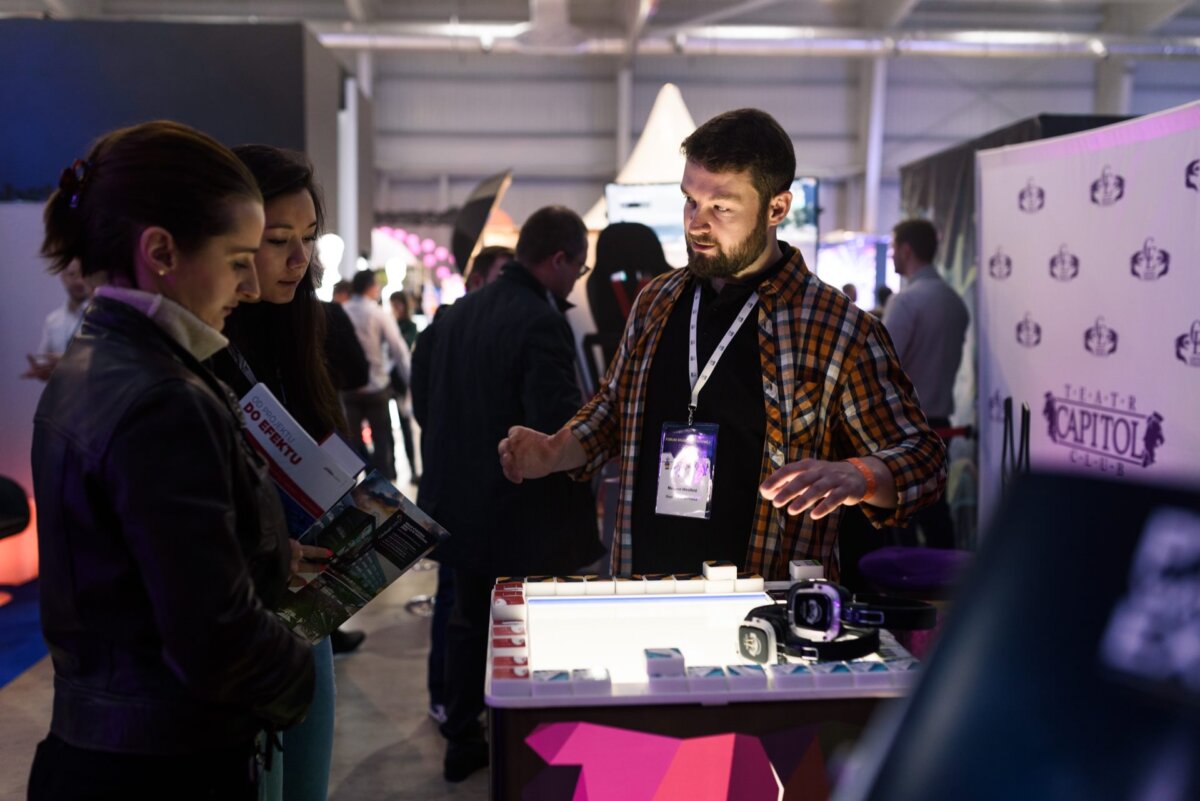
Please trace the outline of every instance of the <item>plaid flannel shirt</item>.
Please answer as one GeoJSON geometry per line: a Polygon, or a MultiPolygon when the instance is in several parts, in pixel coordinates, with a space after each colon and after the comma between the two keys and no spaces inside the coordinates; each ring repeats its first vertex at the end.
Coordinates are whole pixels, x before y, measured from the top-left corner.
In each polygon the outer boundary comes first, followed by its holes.
{"type": "MultiPolygon", "coordinates": [[[[806,267],[798,249],[793,249],[789,263],[760,285],[757,318],[766,427],[759,482],[786,464],[808,458],[831,460],[870,455],[882,460],[894,478],[899,503],[894,510],[860,506],[874,525],[903,525],[913,512],[939,498],[946,479],[944,443],[929,428],[884,327],[877,319],[858,310],[845,296],[818,280],[806,267]]],[[[573,474],[582,481],[595,473],[614,454],[621,457],[619,503],[612,553],[614,574],[629,575],[632,568],[631,514],[646,388],[652,361],[670,312],[696,280],[683,268],[657,277],[637,296],[618,351],[595,396],[567,423],[582,445],[588,461],[573,474]]],[[[764,575],[769,580],[787,579],[790,559],[820,559],[831,577],[838,576],[834,547],[842,508],[817,521],[807,513],[792,517],[760,498],[755,511],[744,569],[764,575]]]]}

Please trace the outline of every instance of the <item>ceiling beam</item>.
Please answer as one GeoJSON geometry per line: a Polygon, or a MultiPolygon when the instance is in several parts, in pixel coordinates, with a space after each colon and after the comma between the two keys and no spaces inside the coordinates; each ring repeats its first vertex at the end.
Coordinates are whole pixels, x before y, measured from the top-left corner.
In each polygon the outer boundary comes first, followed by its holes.
{"type": "Polygon", "coordinates": [[[66,19],[101,16],[102,12],[100,0],[42,0],[49,15],[56,19],[66,19]]]}
{"type": "Polygon", "coordinates": [[[377,11],[374,0],[344,0],[348,15],[355,22],[369,22],[375,19],[377,15],[377,11]]]}
{"type": "Polygon", "coordinates": [[[863,22],[865,26],[870,28],[889,29],[897,27],[912,11],[920,0],[871,0],[863,3],[863,22]]]}
{"type": "Polygon", "coordinates": [[[623,9],[623,19],[627,45],[626,49],[625,64],[631,63],[636,53],[638,43],[642,36],[647,22],[657,9],[658,0],[626,0],[623,9]]]}
{"type": "Polygon", "coordinates": [[[1138,35],[1152,33],[1160,28],[1187,8],[1194,5],[1194,0],[1150,0],[1142,3],[1120,2],[1110,3],[1106,5],[1102,31],[1138,35]]]}
{"type": "Polygon", "coordinates": [[[743,0],[743,2],[735,4],[724,9],[701,15],[665,28],[655,30],[656,35],[667,35],[698,27],[704,27],[723,20],[733,18],[767,7],[781,3],[784,0],[743,0]]]}

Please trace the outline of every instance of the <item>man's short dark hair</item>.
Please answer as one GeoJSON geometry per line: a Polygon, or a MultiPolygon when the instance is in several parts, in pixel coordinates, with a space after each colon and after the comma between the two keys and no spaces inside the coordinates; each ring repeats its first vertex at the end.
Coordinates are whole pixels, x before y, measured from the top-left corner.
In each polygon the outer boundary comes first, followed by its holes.
{"type": "Polygon", "coordinates": [[[687,159],[696,162],[710,172],[732,172],[749,170],[752,182],[762,199],[763,208],[777,194],[789,190],[795,176],[796,164],[794,150],[790,137],[772,116],[758,109],[744,108],[723,113],[707,121],[682,142],[681,150],[687,159]]]}
{"type": "Polygon", "coordinates": [[[585,254],[587,247],[587,234],[586,227],[579,215],[564,206],[548,206],[535,211],[522,226],[516,247],[516,260],[527,267],[537,265],[561,250],[575,257],[585,254]]]}
{"type": "Polygon", "coordinates": [[[513,258],[515,254],[512,248],[498,245],[483,247],[473,259],[468,273],[469,277],[479,276],[476,280],[486,283],[492,271],[513,258]]]}
{"type": "Polygon", "coordinates": [[[352,279],[352,293],[355,295],[363,295],[372,287],[376,285],[376,278],[374,272],[370,269],[357,271],[352,279]]]}
{"type": "Polygon", "coordinates": [[[930,221],[922,219],[909,219],[896,224],[893,229],[893,248],[903,243],[909,245],[917,259],[926,264],[932,263],[936,255],[938,246],[938,237],[936,229],[930,221]]]}
{"type": "Polygon", "coordinates": [[[335,295],[343,293],[348,295],[352,294],[353,289],[350,281],[343,280],[339,280],[332,286],[332,293],[335,295]]]}

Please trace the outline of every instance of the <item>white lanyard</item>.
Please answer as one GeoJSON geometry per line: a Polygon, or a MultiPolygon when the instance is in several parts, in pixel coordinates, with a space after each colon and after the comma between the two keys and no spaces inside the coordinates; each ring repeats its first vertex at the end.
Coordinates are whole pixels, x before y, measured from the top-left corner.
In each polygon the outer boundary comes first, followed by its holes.
{"type": "Polygon", "coordinates": [[[748,317],[758,300],[757,292],[752,292],[731,326],[713,352],[703,371],[698,373],[697,338],[697,327],[701,290],[701,286],[697,283],[695,290],[690,327],[689,360],[689,374],[691,385],[691,399],[688,409],[688,426],[692,425],[694,413],[698,405],[699,394],[709,379],[722,355],[748,317]]]}

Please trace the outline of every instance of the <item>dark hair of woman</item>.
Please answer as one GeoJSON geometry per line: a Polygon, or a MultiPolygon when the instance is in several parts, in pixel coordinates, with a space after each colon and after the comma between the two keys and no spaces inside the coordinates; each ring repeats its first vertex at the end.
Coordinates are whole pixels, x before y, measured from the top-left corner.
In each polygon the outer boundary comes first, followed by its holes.
{"type": "Polygon", "coordinates": [[[50,260],[50,272],[59,273],[78,257],[85,277],[104,270],[115,283],[135,286],[133,255],[142,229],[156,225],[170,232],[182,253],[194,252],[211,238],[230,232],[234,222],[230,202],[237,199],[261,200],[261,194],[250,172],[219,143],[195,129],[170,121],[156,121],[111,132],[97,142],[86,157],[62,172],[57,189],[53,192],[44,211],[45,235],[40,253],[50,260]]]}
{"type": "MultiPolygon", "coordinates": [[[[291,302],[281,304],[263,302],[239,305],[227,319],[224,333],[240,351],[258,379],[266,384],[310,435],[319,441],[333,430],[346,434],[348,429],[337,394],[329,375],[325,357],[326,318],[324,309],[315,293],[324,273],[315,252],[291,302]]],[[[324,211],[321,192],[308,159],[301,153],[263,145],[244,145],[232,149],[257,181],[265,205],[279,197],[302,191],[310,193],[316,211],[318,236],[324,229],[324,211]]]]}

